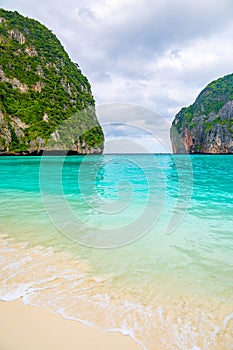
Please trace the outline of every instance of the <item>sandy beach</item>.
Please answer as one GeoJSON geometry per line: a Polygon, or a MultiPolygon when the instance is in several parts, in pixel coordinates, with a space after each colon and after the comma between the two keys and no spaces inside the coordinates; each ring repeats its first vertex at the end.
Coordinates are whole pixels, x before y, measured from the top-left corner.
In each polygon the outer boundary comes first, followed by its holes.
{"type": "Polygon", "coordinates": [[[139,350],[142,348],[129,337],[116,333],[111,333],[103,332],[91,327],[83,325],[76,321],[68,320],[59,315],[51,314],[46,308],[24,305],[21,300],[7,302],[0,302],[0,349],[3,350],[66,350],[92,350],[96,349],[123,350],[139,350]]]}

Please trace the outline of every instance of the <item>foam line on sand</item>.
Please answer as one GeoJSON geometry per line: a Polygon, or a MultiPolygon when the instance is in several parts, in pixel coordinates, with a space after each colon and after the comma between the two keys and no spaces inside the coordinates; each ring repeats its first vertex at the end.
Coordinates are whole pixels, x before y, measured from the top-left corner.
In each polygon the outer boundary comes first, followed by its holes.
{"type": "Polygon", "coordinates": [[[142,350],[142,348],[128,336],[116,333],[112,333],[102,332],[92,327],[86,326],[76,321],[68,320],[57,314],[51,314],[48,309],[37,306],[24,305],[20,299],[15,301],[5,302],[0,301],[0,349],[3,350],[66,350],[96,350],[100,349],[117,350],[142,350]]]}

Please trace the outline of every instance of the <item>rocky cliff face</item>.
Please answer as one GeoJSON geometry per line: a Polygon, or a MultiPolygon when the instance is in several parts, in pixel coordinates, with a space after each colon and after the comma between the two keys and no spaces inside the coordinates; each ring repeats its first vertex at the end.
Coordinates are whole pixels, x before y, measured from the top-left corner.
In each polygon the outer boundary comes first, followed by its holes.
{"type": "Polygon", "coordinates": [[[170,133],[173,150],[174,153],[190,153],[229,154],[233,153],[233,73],[217,80],[209,84],[200,94],[194,103],[194,104],[187,108],[183,108],[176,116],[172,124],[170,133]]]}
{"type": "Polygon", "coordinates": [[[0,154],[38,154],[44,149],[52,151],[68,151],[79,154],[96,153],[102,153],[104,138],[103,133],[96,116],[94,99],[91,92],[91,88],[87,79],[81,72],[77,64],[72,62],[57,38],[52,32],[38,22],[24,17],[15,12],[7,11],[0,9],[0,154]]]}

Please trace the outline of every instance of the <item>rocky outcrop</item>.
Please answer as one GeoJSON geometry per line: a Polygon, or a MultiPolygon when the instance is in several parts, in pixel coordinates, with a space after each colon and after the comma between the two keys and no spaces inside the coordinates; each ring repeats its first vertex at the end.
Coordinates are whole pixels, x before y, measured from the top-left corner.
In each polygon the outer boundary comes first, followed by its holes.
{"type": "Polygon", "coordinates": [[[37,21],[24,17],[17,13],[0,9],[0,154],[20,155],[41,154],[42,150],[54,152],[70,152],[77,154],[102,153],[104,144],[104,135],[95,113],[95,104],[90,85],[87,79],[82,73],[78,65],[72,62],[59,41],[53,33],[37,21]]]}
{"type": "Polygon", "coordinates": [[[10,38],[14,40],[18,41],[19,44],[23,45],[25,43],[26,39],[24,35],[19,31],[15,29],[11,30],[10,29],[9,34],[10,38]]]}
{"type": "Polygon", "coordinates": [[[36,48],[26,47],[25,52],[30,56],[37,56],[37,51],[34,49],[36,48]]]}
{"type": "Polygon", "coordinates": [[[41,93],[42,89],[42,88],[46,85],[39,81],[37,82],[31,86],[31,89],[36,92],[41,93]]]}
{"type": "Polygon", "coordinates": [[[174,153],[185,153],[196,154],[200,153],[211,154],[233,154],[233,75],[229,75],[213,82],[206,87],[197,98],[194,104],[187,108],[183,108],[176,116],[172,124],[170,132],[172,147],[174,153]]]}
{"type": "Polygon", "coordinates": [[[0,82],[6,82],[11,84],[13,89],[14,88],[19,89],[19,91],[24,93],[28,91],[27,85],[21,82],[16,78],[11,79],[11,78],[6,77],[6,76],[3,70],[0,67],[0,82]]]}

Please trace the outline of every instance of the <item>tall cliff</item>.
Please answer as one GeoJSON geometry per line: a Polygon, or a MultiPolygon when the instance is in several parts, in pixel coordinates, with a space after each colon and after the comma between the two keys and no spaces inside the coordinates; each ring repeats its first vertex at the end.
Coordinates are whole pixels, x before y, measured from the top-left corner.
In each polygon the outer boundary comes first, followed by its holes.
{"type": "Polygon", "coordinates": [[[77,63],[73,63],[55,35],[44,26],[35,20],[24,17],[16,12],[0,9],[0,154],[39,154],[44,148],[54,151],[65,150],[80,154],[93,153],[101,153],[103,149],[104,137],[103,132],[98,122],[95,112],[95,105],[88,80],[81,72],[77,63]],[[67,125],[67,120],[72,120],[67,125]]]}
{"type": "Polygon", "coordinates": [[[174,153],[190,153],[229,154],[233,153],[233,74],[231,74],[212,82],[200,93],[195,102],[191,106],[183,108],[181,110],[175,117],[170,132],[171,140],[174,153]]]}

